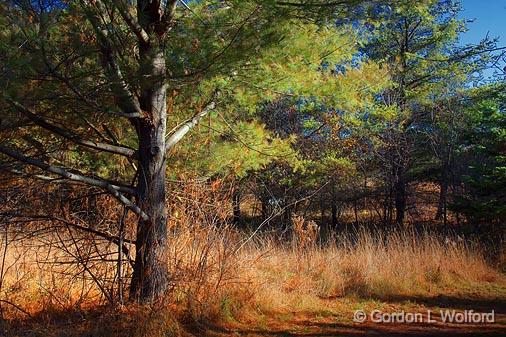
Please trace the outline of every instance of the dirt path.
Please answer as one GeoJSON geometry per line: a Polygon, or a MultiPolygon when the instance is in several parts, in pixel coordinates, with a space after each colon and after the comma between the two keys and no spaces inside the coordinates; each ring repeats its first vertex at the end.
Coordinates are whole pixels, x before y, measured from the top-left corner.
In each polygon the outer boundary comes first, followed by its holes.
{"type": "MultiPolygon", "coordinates": [[[[485,300],[459,299],[447,297],[439,297],[435,298],[417,298],[393,300],[386,302],[382,302],[379,306],[382,313],[393,313],[406,312],[417,313],[417,322],[408,323],[376,322],[371,322],[371,311],[375,309],[366,305],[366,321],[362,323],[353,321],[354,311],[346,311],[331,314],[325,317],[317,314],[300,313],[289,316],[272,315],[259,322],[239,323],[233,323],[226,327],[222,326],[206,326],[200,334],[212,337],[234,336],[255,337],[293,337],[297,336],[316,337],[345,336],[439,336],[506,336],[506,302],[499,300],[489,301],[485,300]],[[454,311],[462,313],[470,309],[474,312],[489,313],[494,309],[494,323],[455,323],[442,322],[440,311],[451,313],[454,311]],[[430,309],[430,320],[428,315],[430,309]]],[[[378,316],[373,317],[377,321],[378,316]]]]}
{"type": "Polygon", "coordinates": [[[169,311],[112,311],[108,308],[89,312],[69,311],[42,313],[29,319],[15,320],[6,325],[0,319],[0,336],[17,337],[129,337],[133,336],[146,337],[175,336],[202,337],[319,337],[342,336],[411,336],[415,337],[428,336],[506,336],[506,298],[502,296],[488,299],[478,292],[471,297],[458,294],[453,296],[413,297],[391,297],[387,300],[383,299],[343,297],[323,300],[313,304],[311,311],[308,306],[302,306],[299,312],[289,311],[272,313],[246,312],[251,316],[238,319],[221,317],[212,324],[200,324],[191,319],[187,325],[171,318],[169,311]],[[443,322],[440,313],[447,310],[462,313],[466,310],[481,313],[490,313],[494,310],[494,322],[486,323],[453,323],[443,322]],[[409,313],[418,315],[415,322],[375,322],[379,316],[370,314],[375,310],[380,314],[386,314],[391,316],[395,313],[409,313]],[[364,310],[365,319],[362,323],[353,319],[357,310],[364,310]]]}
{"type": "Polygon", "coordinates": [[[294,321],[281,327],[272,327],[252,329],[246,328],[238,328],[228,329],[217,327],[210,327],[207,331],[206,335],[211,337],[232,336],[257,337],[277,336],[290,337],[300,336],[315,337],[348,336],[432,336],[506,336],[506,326],[502,323],[497,323],[485,325],[479,324],[459,324],[425,323],[417,324],[355,323],[344,323],[336,322],[330,319],[324,320],[306,320],[294,321]]]}

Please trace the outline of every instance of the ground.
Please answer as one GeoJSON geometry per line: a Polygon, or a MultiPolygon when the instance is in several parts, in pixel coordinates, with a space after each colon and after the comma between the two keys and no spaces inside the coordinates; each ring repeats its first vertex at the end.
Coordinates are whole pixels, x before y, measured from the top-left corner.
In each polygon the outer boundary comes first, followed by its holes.
{"type": "Polygon", "coordinates": [[[449,295],[426,296],[422,297],[402,296],[380,299],[349,297],[322,299],[322,310],[316,310],[269,313],[255,313],[237,320],[231,317],[213,322],[205,320],[199,323],[173,324],[167,311],[157,314],[142,312],[136,316],[124,308],[115,314],[105,313],[107,309],[96,311],[40,315],[26,320],[20,320],[5,327],[4,334],[9,337],[20,336],[81,336],[85,337],[120,336],[164,337],[175,336],[222,337],[227,336],[262,337],[276,336],[283,337],[297,336],[316,337],[345,336],[506,336],[506,285],[484,284],[477,290],[460,290],[449,295]],[[375,309],[390,313],[398,312],[423,313],[423,323],[375,323],[368,320],[363,323],[353,322],[353,315],[356,310],[362,310],[368,313],[375,309]],[[447,309],[459,311],[470,310],[487,313],[494,310],[495,323],[442,323],[439,317],[439,311],[447,309]],[[436,323],[427,323],[427,310],[432,312],[436,323]]]}
{"type": "MultiPolygon", "coordinates": [[[[323,246],[282,246],[267,240],[226,260],[218,259],[222,255],[216,254],[206,260],[209,268],[202,271],[194,259],[178,260],[187,263],[174,270],[184,270],[188,273],[176,283],[176,287],[155,305],[145,306],[106,301],[104,296],[91,281],[84,278],[80,281],[74,277],[62,278],[58,269],[38,269],[35,263],[24,264],[25,272],[12,268],[4,286],[5,299],[0,299],[0,337],[205,337],[248,336],[252,337],[301,336],[313,337],[338,336],[506,336],[506,276],[503,268],[506,264],[488,262],[483,255],[481,246],[449,242],[427,234],[416,238],[409,234],[391,234],[387,238],[375,233],[365,233],[352,243],[323,246]],[[494,322],[443,322],[440,316],[443,310],[454,310],[458,312],[494,313],[494,322]],[[387,314],[397,313],[416,314],[417,321],[413,323],[398,322],[401,316],[394,322],[373,322],[370,315],[374,311],[387,314]],[[368,317],[364,322],[357,322],[353,317],[358,310],[364,311],[368,317]],[[90,289],[87,296],[82,295],[82,289],[90,289]],[[428,311],[436,321],[428,321],[428,311]]],[[[187,242],[209,242],[189,235],[177,247],[192,248],[187,242]]],[[[203,239],[216,234],[203,231],[198,233],[203,239]]],[[[216,250],[219,245],[213,244],[211,248],[216,250]]],[[[205,245],[203,252],[211,251],[205,245]]]]}
{"type": "Polygon", "coordinates": [[[416,297],[406,296],[392,297],[387,300],[351,298],[342,298],[328,299],[328,308],[320,312],[291,312],[266,315],[259,321],[231,322],[227,324],[203,326],[200,332],[210,337],[233,336],[256,337],[278,336],[282,337],[297,336],[318,337],[343,336],[506,336],[506,297],[504,297],[505,285],[484,284],[482,288],[474,292],[468,290],[463,293],[456,293],[450,296],[416,297]],[[389,313],[402,312],[419,313],[423,315],[422,322],[416,323],[375,323],[368,320],[363,323],[353,322],[354,311],[359,310],[369,313],[374,309],[389,313]],[[440,311],[449,309],[461,312],[465,310],[472,310],[485,313],[494,311],[495,323],[441,323],[440,311]],[[427,311],[432,313],[430,317],[438,322],[432,323],[427,323],[427,311]],[[498,296],[493,295],[490,291],[499,292],[498,296]]]}

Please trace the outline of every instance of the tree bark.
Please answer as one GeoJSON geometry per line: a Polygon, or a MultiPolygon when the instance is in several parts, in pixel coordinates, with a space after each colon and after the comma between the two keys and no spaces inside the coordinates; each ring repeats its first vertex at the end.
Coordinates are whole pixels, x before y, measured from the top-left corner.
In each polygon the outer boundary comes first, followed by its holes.
{"type": "Polygon", "coordinates": [[[168,289],[170,279],[169,275],[167,253],[168,249],[167,230],[166,185],[166,156],[165,145],[166,123],[166,104],[165,63],[163,48],[146,47],[141,50],[141,71],[144,72],[145,83],[140,84],[142,89],[140,100],[141,108],[148,117],[137,119],[133,122],[137,132],[139,144],[138,203],[147,215],[147,220],[140,219],[138,224],[136,246],[136,256],[130,291],[131,298],[144,303],[151,303],[162,297],[168,289]]]}
{"type": "Polygon", "coordinates": [[[399,179],[396,183],[395,186],[395,196],[396,224],[398,225],[402,225],[404,221],[405,216],[406,202],[406,185],[403,179],[399,179]]]}
{"type": "Polygon", "coordinates": [[[331,187],[331,223],[333,230],[337,229],[338,223],[338,213],[337,215],[338,210],[337,203],[336,188],[334,179],[332,179],[331,182],[332,186],[331,187]]]}
{"type": "Polygon", "coordinates": [[[137,0],[137,18],[138,22],[134,22],[125,8],[120,8],[120,12],[131,29],[138,38],[139,54],[139,78],[140,82],[139,103],[142,117],[133,119],[132,123],[137,131],[139,145],[137,185],[138,195],[138,203],[147,215],[149,219],[140,219],[137,227],[136,258],[130,288],[130,298],[142,303],[152,303],[162,298],[168,290],[170,279],[167,254],[168,250],[166,192],[166,138],[167,98],[165,47],[166,36],[172,27],[177,0],[169,0],[165,3],[151,0],[137,0]]]}
{"type": "Polygon", "coordinates": [[[448,185],[447,180],[444,176],[441,180],[440,185],[440,189],[438,205],[437,211],[435,219],[438,220],[444,219],[443,220],[445,226],[447,223],[447,211],[446,213],[448,185]]]}
{"type": "Polygon", "coordinates": [[[239,226],[241,223],[241,213],[240,202],[241,196],[239,187],[236,187],[233,192],[232,199],[233,217],[233,221],[236,226],[239,226]]]}
{"type": "Polygon", "coordinates": [[[337,208],[337,204],[335,199],[332,199],[331,210],[331,221],[332,227],[333,229],[337,229],[338,223],[337,208]]]}

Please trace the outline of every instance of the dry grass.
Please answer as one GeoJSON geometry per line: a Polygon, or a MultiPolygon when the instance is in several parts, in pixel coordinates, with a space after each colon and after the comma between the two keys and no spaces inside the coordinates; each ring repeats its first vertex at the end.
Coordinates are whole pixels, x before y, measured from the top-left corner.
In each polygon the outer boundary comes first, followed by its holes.
{"type": "MultiPolygon", "coordinates": [[[[263,312],[288,310],[293,311],[309,309],[319,305],[319,300],[349,296],[378,297],[382,298],[395,295],[424,295],[442,293],[448,286],[457,287],[462,284],[505,281],[504,275],[487,263],[478,244],[431,235],[427,232],[417,234],[408,231],[388,233],[365,231],[337,237],[324,245],[317,244],[314,224],[304,227],[298,218],[291,242],[283,242],[273,237],[256,238],[237,251],[245,239],[228,226],[205,227],[196,225],[189,227],[180,227],[171,239],[172,247],[169,264],[174,275],[172,294],[168,302],[177,305],[197,320],[221,315],[234,317],[244,308],[259,310],[263,312]]],[[[103,304],[104,300],[92,279],[83,272],[72,275],[63,273],[61,264],[41,263],[41,257],[48,261],[62,260],[62,256],[45,254],[39,245],[36,254],[25,246],[10,246],[6,261],[6,269],[0,298],[17,305],[24,310],[33,313],[49,309],[56,311],[87,307],[92,303],[103,304]]],[[[10,309],[4,304],[4,311],[10,309]]]]}
{"type": "MultiPolygon", "coordinates": [[[[475,283],[494,282],[505,284],[504,275],[488,265],[478,245],[435,236],[425,233],[417,235],[411,232],[375,233],[366,230],[336,238],[324,246],[314,245],[305,245],[303,249],[292,243],[284,245],[271,239],[259,240],[239,254],[241,265],[248,266],[241,271],[242,277],[249,280],[249,293],[254,294],[252,298],[248,298],[250,304],[262,312],[271,312],[317,310],[322,304],[322,300],[351,296],[383,298],[402,295],[435,295],[447,292],[449,287],[457,288],[475,283]]],[[[300,242],[301,238],[295,238],[296,242],[300,242]]],[[[244,303],[244,299],[236,301],[244,303]]]]}
{"type": "MultiPolygon", "coordinates": [[[[52,223],[22,223],[21,232],[11,231],[27,237],[23,240],[8,242],[0,285],[0,335],[4,320],[23,326],[35,325],[35,330],[44,327],[42,335],[56,335],[75,336],[142,336],[183,335],[185,331],[178,322],[239,321],[253,321],[262,315],[301,312],[322,312],[328,307],[352,298],[385,298],[399,296],[432,296],[469,288],[476,284],[493,284],[506,289],[506,278],[501,270],[490,265],[485,258],[482,247],[476,243],[434,235],[429,232],[416,233],[410,230],[391,232],[364,230],[335,237],[323,244],[318,242],[319,230],[315,223],[294,216],[291,238],[259,234],[250,238],[228,224],[230,209],[225,206],[230,198],[226,193],[215,193],[221,186],[214,184],[204,187],[197,184],[176,187],[170,210],[170,248],[168,265],[173,277],[170,295],[154,312],[145,308],[126,307],[110,302],[118,296],[117,248],[106,240],[99,241],[88,233],[52,223]],[[58,322],[69,320],[68,316],[85,317],[96,310],[100,312],[97,317],[63,328],[58,322]],[[34,235],[25,236],[27,229],[32,227],[34,235]]],[[[115,234],[115,221],[99,224],[99,229],[115,234]]],[[[123,259],[123,280],[131,271],[127,259],[123,259]]],[[[127,237],[134,237],[131,224],[127,230],[127,237]]],[[[2,233],[0,248],[5,249],[5,237],[2,233]]],[[[76,220],[71,213],[61,215],[76,220]]]]}
{"type": "MultiPolygon", "coordinates": [[[[379,234],[363,231],[352,237],[342,237],[324,247],[314,245],[302,251],[289,246],[271,245],[269,251],[265,253],[261,263],[252,266],[249,271],[251,277],[257,281],[256,302],[268,310],[301,308],[319,303],[318,299],[333,298],[351,295],[371,297],[387,297],[393,295],[416,295],[437,294],[449,286],[457,286],[461,282],[504,282],[503,276],[488,265],[479,249],[475,246],[455,241],[446,242],[442,239],[431,236],[426,233],[416,238],[410,233],[379,234]]],[[[263,245],[251,249],[250,254],[257,254],[263,245]]]]}

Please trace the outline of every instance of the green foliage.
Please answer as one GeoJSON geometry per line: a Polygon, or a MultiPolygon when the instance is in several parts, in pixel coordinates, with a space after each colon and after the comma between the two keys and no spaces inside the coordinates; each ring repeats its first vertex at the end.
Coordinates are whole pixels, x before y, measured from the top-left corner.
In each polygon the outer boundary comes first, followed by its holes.
{"type": "Polygon", "coordinates": [[[174,153],[175,162],[170,172],[175,176],[185,171],[194,171],[204,176],[209,177],[216,175],[232,176],[238,178],[243,178],[250,172],[262,169],[273,160],[282,160],[292,164],[294,168],[299,165],[296,153],[291,146],[293,138],[283,140],[275,137],[256,121],[238,121],[232,124],[223,119],[219,119],[215,115],[211,120],[211,125],[203,126],[193,134],[191,140],[174,153]],[[196,143],[203,145],[196,148],[192,145],[196,143]]]}
{"type": "MultiPolygon", "coordinates": [[[[228,0],[190,1],[191,11],[178,5],[174,26],[163,43],[166,60],[168,95],[168,129],[174,129],[197,114],[213,99],[217,107],[169,154],[168,173],[174,178],[189,171],[203,177],[227,176],[241,181],[255,175],[272,182],[278,193],[308,194],[330,181],[333,187],[323,192],[346,199],[358,194],[360,182],[372,176],[371,188],[390,196],[396,180],[406,184],[411,180],[441,182],[452,174],[458,176],[453,183],[462,183],[466,188],[455,200],[454,209],[480,221],[496,221],[505,217],[504,185],[506,178],[504,108],[504,87],[498,86],[471,91],[467,88],[490,56],[487,50],[494,42],[485,40],[477,46],[459,46],[459,35],[466,30],[464,22],[458,18],[459,2],[451,0],[346,1],[340,6],[332,6],[332,1],[294,1],[297,5],[280,5],[278,1],[228,0]],[[281,106],[269,116],[268,105],[280,102],[281,106]]],[[[2,123],[25,120],[4,98],[14,98],[32,109],[37,115],[86,139],[137,148],[138,142],[134,123],[118,116],[118,102],[112,92],[119,83],[108,81],[95,32],[79,2],[70,2],[67,7],[37,14],[6,3],[0,3],[0,56],[2,75],[0,79],[2,123]]],[[[131,181],[137,168],[130,161],[88,150],[27,122],[0,134],[1,138],[28,155],[43,157],[44,161],[108,179],[131,181]]],[[[136,96],[147,79],[143,77],[137,39],[110,1],[104,1],[111,14],[103,17],[126,86],[136,96]]]]}
{"type": "MultiPolygon", "coordinates": [[[[373,103],[375,93],[387,86],[389,82],[386,72],[373,62],[365,61],[357,63],[353,59],[358,50],[360,39],[349,26],[340,27],[311,24],[301,24],[293,20],[288,20],[277,25],[276,44],[267,45],[255,52],[257,56],[255,60],[233,66],[226,74],[216,74],[201,82],[197,90],[205,96],[218,89],[221,96],[220,115],[213,115],[207,130],[201,130],[200,135],[194,135],[194,142],[207,144],[197,151],[199,155],[187,157],[191,153],[184,150],[177,155],[180,168],[185,167],[209,174],[232,174],[242,178],[248,172],[259,170],[272,161],[281,161],[291,166],[293,171],[306,169],[308,165],[296,152],[295,147],[290,147],[295,141],[294,137],[282,141],[264,130],[263,126],[253,121],[257,118],[257,111],[263,102],[276,100],[285,97],[290,97],[301,113],[306,112],[311,114],[315,107],[324,105],[347,112],[350,119],[355,111],[373,103]],[[311,98],[301,105],[296,102],[301,98],[311,98]],[[224,117],[233,119],[233,125],[228,125],[224,117]]],[[[311,129],[311,125],[316,126],[319,122],[308,118],[304,122],[306,129],[311,129]]],[[[190,149],[195,152],[193,144],[190,149]]]]}
{"type": "Polygon", "coordinates": [[[502,85],[479,89],[474,94],[472,104],[466,109],[470,122],[465,142],[461,150],[461,158],[468,158],[468,170],[463,179],[466,189],[466,194],[457,196],[452,209],[463,213],[472,220],[484,223],[496,223],[503,224],[506,219],[506,116],[505,112],[506,102],[506,96],[502,85]]]}

